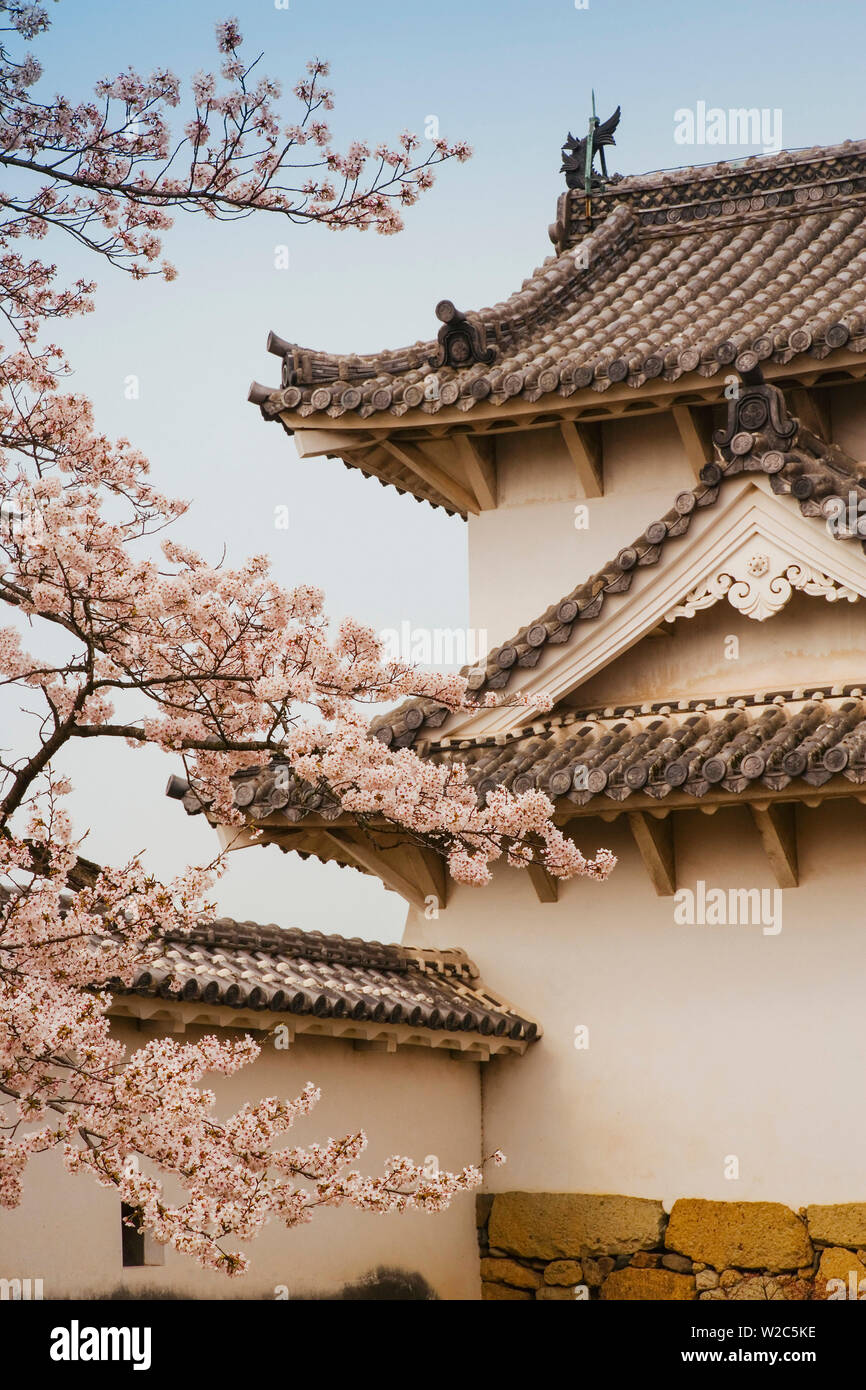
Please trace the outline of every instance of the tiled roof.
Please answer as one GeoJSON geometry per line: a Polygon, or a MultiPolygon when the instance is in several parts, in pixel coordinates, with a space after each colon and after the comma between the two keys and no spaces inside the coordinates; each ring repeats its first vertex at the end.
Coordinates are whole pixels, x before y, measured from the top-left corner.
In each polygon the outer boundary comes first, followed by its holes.
{"type": "Polygon", "coordinates": [[[599,392],[622,381],[637,389],[658,377],[671,382],[690,372],[711,377],[726,370],[742,351],[753,350],[760,360],[786,363],[803,354],[820,360],[841,346],[858,353],[866,349],[866,141],[616,180],[594,196],[592,227],[585,223],[582,193],[563,194],[552,236],[559,249],[506,302],[463,315],[447,299],[438,304],[439,336],[398,350],[351,357],[312,351],[271,335],[268,348],[283,359],[282,386],[274,390],[256,385],[249,396],[269,419],[285,411],[317,421],[362,419],[378,414],[400,417],[413,408],[433,414],[447,406],[470,412],[480,401],[500,405],[517,397],[531,402],[555,391],[562,398],[589,387],[599,392]]]}
{"type": "Polygon", "coordinates": [[[662,800],[677,789],[699,799],[714,789],[738,794],[757,784],[777,793],[796,780],[818,788],[839,773],[855,784],[866,783],[866,700],[861,687],[841,687],[845,694],[800,691],[729,698],[716,704],[695,700],[682,707],[661,704],[611,715],[569,714],[505,738],[440,744],[432,754],[437,760],[465,762],[479,797],[501,784],[519,793],[536,787],[558,802],[564,798],[578,807],[608,799],[621,802],[637,792],[662,800]]]}
{"type": "Polygon", "coordinates": [[[436,1033],[470,1033],[528,1043],[539,1035],[538,1025],[518,1012],[484,985],[474,964],[461,949],[435,950],[384,944],[223,918],[203,925],[188,935],[168,937],[160,957],[141,966],[131,988],[117,994],[136,994],[147,997],[328,1020],[352,1020],[384,1025],[403,1025],[436,1033]]]}
{"type": "MultiPolygon", "coordinates": [[[[623,800],[638,792],[661,800],[677,790],[699,799],[714,791],[740,793],[758,784],[777,793],[793,782],[819,788],[837,773],[856,785],[866,782],[866,682],[861,686],[842,686],[823,691],[764,691],[745,696],[651,703],[587,713],[570,711],[509,734],[441,741],[426,749],[426,756],[439,763],[464,763],[481,802],[494,787],[505,786],[518,794],[539,788],[555,802],[568,801],[577,807],[623,800]]],[[[252,819],[263,819],[275,811],[268,798],[272,771],[258,768],[238,777],[239,804],[252,819]]],[[[293,821],[308,814],[300,787],[292,801],[293,821]]]]}
{"type": "MultiPolygon", "coordinates": [[[[608,596],[627,592],[640,568],[657,564],[666,545],[686,534],[696,513],[716,503],[725,480],[746,472],[765,474],[775,494],[794,496],[803,515],[824,519],[849,516],[852,494],[866,513],[866,482],[861,465],[787,415],[780,390],[763,382],[758,364],[744,353],[738,361],[747,381],[736,401],[730,402],[727,425],[715,433],[715,456],[702,471],[702,483],[677,495],[672,507],[604,566],[522,628],[507,642],[489,652],[483,666],[462,668],[471,689],[480,698],[486,692],[504,689],[515,671],[536,665],[550,645],[564,644],[580,632],[580,624],[600,617],[608,596]],[[752,422],[753,430],[742,428],[752,422]]],[[[383,742],[394,747],[411,746],[429,730],[442,727],[449,711],[432,699],[409,700],[371,723],[374,734],[383,742]]],[[[837,523],[832,532],[840,540],[857,540],[866,551],[862,530],[856,535],[837,523]]],[[[857,524],[866,529],[866,516],[857,524]]]]}

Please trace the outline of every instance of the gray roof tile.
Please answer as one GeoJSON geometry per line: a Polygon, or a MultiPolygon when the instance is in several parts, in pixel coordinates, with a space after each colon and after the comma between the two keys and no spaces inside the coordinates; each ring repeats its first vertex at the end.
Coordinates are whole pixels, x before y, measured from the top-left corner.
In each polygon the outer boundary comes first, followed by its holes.
{"type": "Polygon", "coordinates": [[[527,1042],[538,1037],[538,1024],[520,1014],[484,985],[474,964],[463,951],[405,947],[222,918],[199,926],[190,934],[167,936],[160,955],[140,967],[130,988],[117,991],[167,999],[322,1018],[351,1019],[394,1025],[401,1024],[433,1032],[463,1031],[527,1042]]]}

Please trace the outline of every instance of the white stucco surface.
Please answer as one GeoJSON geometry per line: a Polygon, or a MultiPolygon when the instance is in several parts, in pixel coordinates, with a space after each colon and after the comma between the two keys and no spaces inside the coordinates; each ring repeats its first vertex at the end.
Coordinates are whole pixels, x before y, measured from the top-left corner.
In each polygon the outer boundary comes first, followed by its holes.
{"type": "MultiPolygon", "coordinates": [[[[492,985],[541,1021],[545,1035],[522,1060],[493,1060],[485,1069],[485,1146],[504,1148],[509,1162],[490,1176],[496,1190],[611,1192],[663,1199],[694,1196],[723,1200],[776,1200],[795,1206],[865,1199],[866,1111],[861,1103],[866,1046],[862,1001],[866,966],[866,933],[863,928],[865,807],[845,801],[814,810],[798,808],[801,886],[782,892],[782,931],[765,936],[760,925],[690,926],[674,922],[674,898],[656,898],[625,823],[591,820],[578,832],[586,852],[605,844],[621,857],[606,885],[578,879],[561,887],[559,903],[540,905],[526,875],[502,868],[487,889],[458,888],[437,922],[410,913],[406,939],[427,944],[460,941],[492,985]],[[575,1027],[589,1028],[589,1049],[575,1050],[575,1027]],[[740,1161],[737,1181],[724,1176],[731,1155],[740,1161]]],[[[745,807],[711,816],[674,813],[679,887],[774,888],[775,882],[745,807]]]]}
{"type": "MultiPolygon", "coordinates": [[[[122,1286],[134,1290],[171,1290],[190,1298],[274,1297],[277,1286],[286,1286],[291,1293],[332,1292],[382,1265],[422,1275],[442,1299],[478,1298],[479,1282],[473,1194],[466,1194],[444,1213],[379,1216],[345,1208],[319,1211],[310,1224],[289,1231],[273,1222],[248,1249],[253,1264],[248,1274],[232,1281],[167,1249],[163,1266],[128,1268],[122,1267],[120,1205],[115,1194],[85,1177],[69,1177],[55,1153],[37,1157],[26,1174],[24,1202],[16,1210],[0,1212],[0,1278],[42,1278],[45,1298],[99,1296],[122,1286]]],[[[480,1143],[478,1063],[453,1061],[447,1054],[409,1046],[391,1054],[360,1052],[344,1041],[300,1036],[289,1051],[277,1051],[268,1043],[258,1061],[233,1077],[213,1079],[220,1113],[229,1114],[251,1096],[296,1095],[310,1079],[320,1086],[323,1097],[314,1112],[291,1131],[290,1143],[319,1142],[364,1128],[370,1144],[356,1166],[375,1176],[388,1156],[406,1153],[419,1161],[435,1153],[442,1168],[456,1169],[478,1160],[480,1143]]],[[[132,1048],[141,1045],[146,1036],[128,1024],[117,1025],[132,1048]]],[[[190,1030],[189,1037],[201,1036],[204,1030],[190,1030]]]]}

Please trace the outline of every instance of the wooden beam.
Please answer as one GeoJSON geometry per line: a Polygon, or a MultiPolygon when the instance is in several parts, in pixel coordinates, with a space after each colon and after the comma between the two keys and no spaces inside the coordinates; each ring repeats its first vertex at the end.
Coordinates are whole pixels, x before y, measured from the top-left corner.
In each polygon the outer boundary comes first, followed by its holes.
{"type": "Polygon", "coordinates": [[[708,412],[703,412],[690,405],[673,405],[672,414],[679,433],[684,450],[692,467],[695,478],[699,480],[701,468],[713,459],[712,430],[708,412]]]}
{"type": "Polygon", "coordinates": [[[826,393],[818,393],[804,386],[794,386],[788,394],[791,412],[809,429],[820,436],[828,443],[832,443],[832,428],[829,404],[826,393]]]}
{"type": "Polygon", "coordinates": [[[601,426],[562,421],[560,425],[561,434],[571,457],[586,498],[600,497],[604,494],[603,471],[603,454],[601,426]]]}
{"type": "Polygon", "coordinates": [[[446,908],[450,880],[444,859],[434,852],[420,846],[408,844],[392,852],[393,861],[405,878],[416,886],[426,899],[435,898],[440,908],[446,908]]]}
{"type": "Polygon", "coordinates": [[[302,458],[342,453],[346,449],[356,449],[362,441],[357,432],[314,429],[295,429],[293,436],[298,455],[302,458]]]}
{"type": "Polygon", "coordinates": [[[361,449],[356,447],[352,450],[343,450],[339,456],[346,464],[359,469],[365,476],[377,478],[385,484],[393,486],[393,482],[389,474],[393,466],[392,456],[388,454],[372,440],[368,447],[361,449]]]}
{"type": "Polygon", "coordinates": [[[461,434],[455,434],[452,439],[457,458],[465,471],[466,477],[475,495],[481,510],[491,510],[497,507],[497,477],[492,448],[493,441],[461,434]]]}
{"type": "Polygon", "coordinates": [[[795,820],[795,809],[793,803],[771,804],[765,807],[752,804],[750,809],[756,827],[760,835],[763,846],[780,888],[796,887],[799,881],[798,866],[798,855],[795,820]]]}
{"type": "Polygon", "coordinates": [[[322,835],[326,842],[331,842],[344,861],[354,862],[379,878],[383,883],[422,911],[425,907],[424,895],[391,864],[387,862],[382,851],[378,851],[363,835],[345,831],[339,834],[323,830],[322,835]]]}
{"type": "Polygon", "coordinates": [[[392,437],[380,441],[381,446],[412,472],[433,487],[462,513],[471,512],[478,515],[480,508],[474,496],[460,483],[436,464],[415,444],[408,442],[397,443],[392,437]]]}
{"type": "Polygon", "coordinates": [[[540,903],[556,903],[558,898],[558,882],[547,870],[543,865],[536,863],[530,863],[527,869],[530,880],[540,903]]]}
{"type": "Polygon", "coordinates": [[[656,892],[660,896],[672,896],[676,890],[676,880],[672,817],[659,821],[642,812],[628,812],[628,821],[634,839],[656,892]]]}

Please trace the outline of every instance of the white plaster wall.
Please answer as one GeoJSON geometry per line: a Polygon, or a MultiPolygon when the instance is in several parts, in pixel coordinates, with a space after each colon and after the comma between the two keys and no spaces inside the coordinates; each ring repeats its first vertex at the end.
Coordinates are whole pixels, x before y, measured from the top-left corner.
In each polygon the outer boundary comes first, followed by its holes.
{"type": "Polygon", "coordinates": [[[585,500],[574,469],[558,431],[546,428],[497,438],[498,508],[469,518],[470,625],[477,629],[486,629],[491,647],[505,640],[588,577],[670,508],[677,492],[694,486],[695,480],[670,414],[612,421],[604,425],[604,498],[585,500]],[[575,505],[579,502],[590,510],[587,529],[575,529],[575,505]]]}
{"type": "Polygon", "coordinates": [[[833,440],[856,460],[866,460],[866,385],[860,381],[819,393],[825,410],[829,410],[833,440]]]}
{"type": "MultiPolygon", "coordinates": [[[[232,1281],[166,1249],[164,1266],[122,1267],[120,1208],[116,1195],[85,1177],[68,1176],[55,1153],[35,1158],[25,1177],[25,1197],[19,1209],[0,1212],[0,1277],[43,1278],[45,1298],[99,1295],[123,1285],[131,1289],[169,1289],[195,1298],[273,1297],[275,1286],[286,1285],[292,1293],[332,1292],[381,1265],[421,1273],[443,1299],[476,1299],[480,1294],[473,1194],[463,1195],[446,1213],[379,1216],[344,1208],[320,1211],[310,1224],[289,1231],[273,1222],[249,1248],[252,1272],[232,1281]]],[[[220,1113],[230,1113],[251,1096],[296,1095],[310,1079],[322,1088],[322,1099],[313,1113],[291,1131],[290,1143],[321,1141],[363,1128],[370,1142],[357,1167],[375,1176],[388,1156],[404,1152],[419,1160],[436,1153],[442,1168],[457,1169],[480,1158],[480,1112],[478,1063],[454,1061],[446,1054],[408,1046],[391,1055],[356,1051],[349,1042],[299,1036],[290,1051],[265,1050],[257,1063],[231,1078],[213,1078],[220,1113]]],[[[131,1047],[139,1046],[156,1031],[137,1032],[132,1025],[117,1025],[131,1047]]],[[[189,1030],[188,1037],[200,1036],[204,1030],[189,1030]]]]}
{"type": "Polygon", "coordinates": [[[795,592],[786,607],[769,621],[759,622],[744,616],[724,601],[692,618],[678,618],[673,635],[649,636],[576,689],[572,702],[582,709],[674,699],[701,698],[765,691],[804,689],[808,694],[817,689],[829,693],[834,684],[866,683],[866,603],[828,602],[823,598],[795,592]],[[737,637],[737,646],[729,645],[729,637],[737,637]],[[820,643],[814,639],[820,624],[820,643]]]}
{"type": "MultiPolygon", "coordinates": [[[[656,897],[624,822],[582,821],[578,841],[587,853],[605,844],[621,858],[608,884],[577,880],[562,886],[558,904],[539,905],[527,876],[503,867],[487,889],[458,888],[436,922],[411,913],[405,938],[411,943],[464,945],[489,984],[542,1022],[545,1036],[523,1058],[492,1060],[484,1069],[484,1149],[504,1148],[509,1162],[489,1175],[494,1190],[610,1192],[673,1200],[682,1195],[724,1200],[776,1200],[794,1205],[866,1200],[866,1036],[865,807],[847,800],[812,810],[798,807],[801,884],[782,893],[783,925],[779,936],[763,935],[760,926],[682,926],[674,924],[674,899],[656,897]],[[575,1025],[590,1027],[590,1049],[574,1050],[575,1025]],[[731,1154],[739,1158],[739,1180],[725,1180],[724,1163],[731,1154]]],[[[718,811],[717,815],[674,814],[679,886],[776,887],[745,807],[718,811]]]]}

